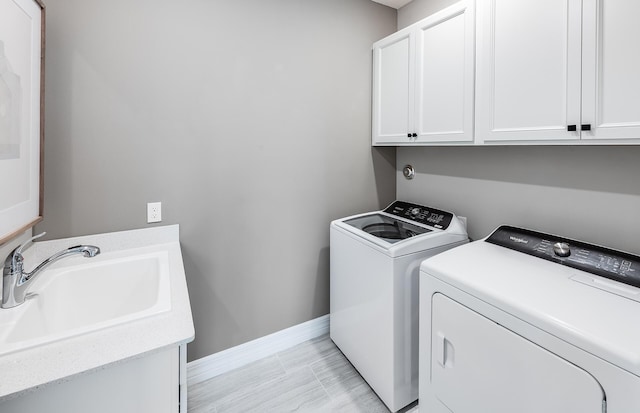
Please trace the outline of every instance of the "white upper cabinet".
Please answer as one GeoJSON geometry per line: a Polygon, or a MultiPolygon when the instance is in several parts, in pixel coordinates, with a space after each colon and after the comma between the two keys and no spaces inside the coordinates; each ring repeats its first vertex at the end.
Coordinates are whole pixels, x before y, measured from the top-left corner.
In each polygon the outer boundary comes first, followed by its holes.
{"type": "Polygon", "coordinates": [[[476,135],[477,143],[520,141],[565,143],[615,139],[623,141],[630,138],[640,139],[640,69],[640,48],[635,45],[640,37],[640,29],[635,18],[640,12],[640,2],[631,0],[478,0],[478,51],[477,62],[476,135]]]}
{"type": "Polygon", "coordinates": [[[581,0],[478,0],[478,34],[477,137],[485,141],[579,139],[580,132],[568,132],[568,125],[580,123],[581,29],[581,0]]]}
{"type": "Polygon", "coordinates": [[[473,143],[474,62],[475,30],[474,2],[465,0],[451,6],[374,44],[373,87],[373,145],[413,145],[423,143],[473,143]]]}

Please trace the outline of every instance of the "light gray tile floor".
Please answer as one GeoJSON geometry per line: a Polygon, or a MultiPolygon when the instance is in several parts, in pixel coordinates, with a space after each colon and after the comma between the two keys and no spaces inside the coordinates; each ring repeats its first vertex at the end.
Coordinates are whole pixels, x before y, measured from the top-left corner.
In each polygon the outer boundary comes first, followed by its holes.
{"type": "MultiPolygon", "coordinates": [[[[188,413],[194,413],[307,412],[373,413],[389,413],[387,408],[333,343],[327,334],[274,355],[192,386],[188,390],[188,413]]],[[[402,410],[403,413],[418,413],[418,408],[415,403],[402,410]]]]}

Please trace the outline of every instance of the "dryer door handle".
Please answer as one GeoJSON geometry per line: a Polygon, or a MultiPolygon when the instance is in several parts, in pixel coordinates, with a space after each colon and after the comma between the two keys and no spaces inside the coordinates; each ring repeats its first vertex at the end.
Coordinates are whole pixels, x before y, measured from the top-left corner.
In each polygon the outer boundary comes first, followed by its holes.
{"type": "Polygon", "coordinates": [[[447,338],[443,332],[438,331],[435,335],[433,354],[439,364],[444,368],[453,368],[455,363],[455,349],[451,341],[447,338]]]}

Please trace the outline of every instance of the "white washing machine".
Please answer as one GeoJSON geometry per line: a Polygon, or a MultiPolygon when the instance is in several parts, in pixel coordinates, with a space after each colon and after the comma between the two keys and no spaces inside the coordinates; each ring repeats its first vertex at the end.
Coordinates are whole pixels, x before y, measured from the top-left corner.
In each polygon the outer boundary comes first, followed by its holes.
{"type": "Polygon", "coordinates": [[[418,283],[420,262],[426,258],[451,248],[468,242],[465,222],[451,213],[411,203],[396,201],[382,211],[361,214],[333,221],[330,226],[330,337],[391,411],[396,411],[418,399],[418,283]]]}
{"type": "Polygon", "coordinates": [[[473,242],[424,261],[421,266],[420,285],[420,411],[430,413],[631,413],[640,411],[640,257],[573,240],[518,228],[503,226],[484,240],[473,242]]]}

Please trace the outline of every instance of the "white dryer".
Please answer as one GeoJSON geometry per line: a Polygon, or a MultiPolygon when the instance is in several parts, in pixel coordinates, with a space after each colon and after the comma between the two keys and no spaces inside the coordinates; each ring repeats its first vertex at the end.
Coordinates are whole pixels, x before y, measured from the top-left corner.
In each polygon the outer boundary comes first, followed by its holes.
{"type": "Polygon", "coordinates": [[[411,203],[396,201],[384,210],[349,217],[333,221],[330,226],[330,337],[391,411],[396,411],[416,400],[418,395],[418,289],[419,267],[422,260],[468,241],[465,222],[452,213],[411,203]]]}
{"type": "Polygon", "coordinates": [[[640,257],[574,240],[504,225],[484,240],[473,242],[424,261],[421,266],[420,285],[420,411],[432,413],[625,413],[640,412],[640,257]]]}

